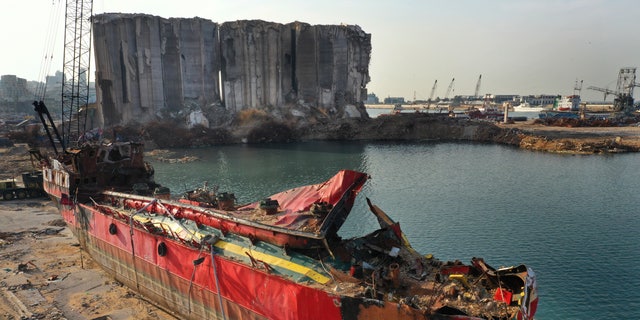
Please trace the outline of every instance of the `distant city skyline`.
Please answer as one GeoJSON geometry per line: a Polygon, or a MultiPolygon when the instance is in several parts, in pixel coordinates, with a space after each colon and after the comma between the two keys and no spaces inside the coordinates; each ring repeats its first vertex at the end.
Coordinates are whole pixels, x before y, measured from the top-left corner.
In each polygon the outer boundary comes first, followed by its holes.
{"type": "MultiPolygon", "coordinates": [[[[433,97],[443,97],[453,77],[455,81],[450,96],[474,94],[478,78],[482,74],[480,94],[572,94],[576,81],[583,81],[582,97],[586,100],[602,100],[604,94],[586,88],[593,86],[615,90],[619,68],[640,66],[640,42],[636,40],[636,20],[640,15],[640,6],[632,0],[604,0],[440,1],[345,1],[327,0],[320,2],[285,0],[208,1],[204,0],[155,1],[94,0],[94,13],[114,12],[151,14],[166,17],[199,17],[218,22],[255,19],[284,23],[298,21],[314,24],[355,24],[372,35],[371,80],[367,85],[368,91],[382,99],[389,96],[403,97],[407,100],[426,100],[436,79],[439,83],[433,97]]],[[[10,30],[3,40],[13,48],[3,51],[0,61],[0,74],[13,74],[24,79],[44,81],[44,77],[62,69],[62,45],[64,21],[64,0],[23,0],[0,12],[0,22],[4,30],[10,30]],[[55,56],[45,58],[47,52],[53,52],[55,56]]]]}

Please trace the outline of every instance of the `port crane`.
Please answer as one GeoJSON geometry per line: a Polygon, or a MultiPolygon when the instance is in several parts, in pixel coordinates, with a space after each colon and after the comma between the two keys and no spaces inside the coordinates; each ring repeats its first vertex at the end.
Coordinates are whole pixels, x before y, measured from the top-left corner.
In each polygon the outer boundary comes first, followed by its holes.
{"type": "Polygon", "coordinates": [[[450,93],[452,92],[455,79],[456,78],[453,78],[450,83],[447,89],[446,93],[444,97],[444,100],[447,100],[450,93]]]}
{"type": "Polygon", "coordinates": [[[583,80],[580,80],[579,84],[577,79],[576,78],[576,82],[574,86],[574,95],[578,95],[578,97],[581,93],[581,92],[583,85],[583,80]]]}
{"type": "Polygon", "coordinates": [[[433,102],[433,98],[437,85],[437,79],[436,79],[432,87],[429,97],[427,101],[427,109],[429,109],[431,105],[432,100],[433,102]]]}
{"type": "Polygon", "coordinates": [[[478,99],[480,98],[479,95],[480,90],[481,80],[482,75],[480,73],[475,89],[474,99],[478,99]]]}
{"type": "Polygon", "coordinates": [[[615,112],[623,112],[630,115],[634,110],[634,106],[633,91],[635,86],[640,86],[640,84],[636,83],[636,67],[628,67],[626,68],[621,68],[619,72],[617,83],[616,90],[612,90],[593,86],[588,87],[588,89],[599,91],[604,93],[604,99],[606,100],[607,95],[614,95],[613,108],[615,112]]]}

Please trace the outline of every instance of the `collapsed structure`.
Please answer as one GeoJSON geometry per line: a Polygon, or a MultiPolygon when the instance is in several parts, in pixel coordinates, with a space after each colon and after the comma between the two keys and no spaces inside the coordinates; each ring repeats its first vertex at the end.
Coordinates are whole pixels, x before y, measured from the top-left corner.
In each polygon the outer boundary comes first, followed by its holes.
{"type": "Polygon", "coordinates": [[[362,102],[366,96],[366,85],[369,81],[368,69],[371,50],[371,37],[356,25],[311,25],[300,22],[282,24],[257,20],[234,21],[220,24],[201,18],[164,18],[142,14],[107,13],[94,16],[93,21],[98,109],[97,120],[104,126],[124,125],[133,122],[145,123],[153,120],[180,117],[192,124],[220,124],[223,118],[234,115],[246,109],[261,109],[278,118],[303,117],[314,115],[332,118],[349,117],[367,117],[362,102]]]}

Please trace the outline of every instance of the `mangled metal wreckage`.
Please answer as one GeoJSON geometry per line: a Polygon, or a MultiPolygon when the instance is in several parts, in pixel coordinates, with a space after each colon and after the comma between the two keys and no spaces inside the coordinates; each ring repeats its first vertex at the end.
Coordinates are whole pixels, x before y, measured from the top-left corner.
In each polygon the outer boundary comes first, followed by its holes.
{"type": "Polygon", "coordinates": [[[342,239],[336,234],[349,214],[360,190],[369,177],[364,173],[344,169],[323,183],[294,188],[246,205],[237,205],[232,194],[210,194],[209,201],[203,201],[195,192],[182,199],[169,199],[168,192],[153,181],[153,170],[143,159],[142,144],[119,143],[87,144],[66,154],[42,159],[45,189],[58,206],[62,215],[84,249],[116,279],[181,318],[204,319],[532,319],[537,306],[535,273],[523,265],[495,270],[477,257],[468,264],[441,261],[430,255],[425,256],[413,250],[397,223],[366,198],[371,211],[380,223],[380,229],[361,237],[342,239]]]}

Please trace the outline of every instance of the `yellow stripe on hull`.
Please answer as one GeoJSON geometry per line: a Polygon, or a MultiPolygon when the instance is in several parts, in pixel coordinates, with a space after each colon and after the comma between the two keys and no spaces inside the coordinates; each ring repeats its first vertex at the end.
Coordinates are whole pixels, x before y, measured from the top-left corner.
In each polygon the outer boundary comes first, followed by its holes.
{"type": "Polygon", "coordinates": [[[319,273],[308,267],[274,256],[257,251],[252,251],[248,250],[244,247],[220,240],[214,244],[217,247],[235,254],[244,256],[248,252],[256,259],[261,260],[270,265],[279,267],[305,276],[321,284],[326,284],[332,279],[319,273]]]}

